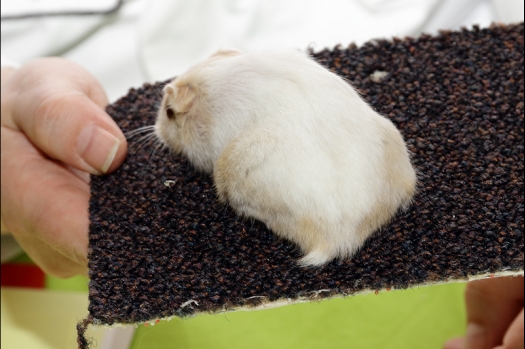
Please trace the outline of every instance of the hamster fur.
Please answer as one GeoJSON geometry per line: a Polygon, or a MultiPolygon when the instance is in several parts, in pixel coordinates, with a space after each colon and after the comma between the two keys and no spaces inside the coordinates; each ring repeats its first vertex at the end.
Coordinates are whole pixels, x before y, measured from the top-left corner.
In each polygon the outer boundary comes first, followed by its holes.
{"type": "Polygon", "coordinates": [[[408,205],[415,192],[416,175],[401,135],[392,122],[374,111],[347,82],[312,60],[306,53],[296,50],[273,50],[245,53],[233,50],[220,50],[208,59],[194,66],[166,86],[154,130],[160,140],[172,150],[187,157],[197,169],[212,173],[219,201],[230,204],[238,214],[258,219],[276,234],[296,243],[306,255],[299,261],[302,266],[320,266],[334,259],[351,257],[371,234],[390,220],[400,207],[408,205]]]}

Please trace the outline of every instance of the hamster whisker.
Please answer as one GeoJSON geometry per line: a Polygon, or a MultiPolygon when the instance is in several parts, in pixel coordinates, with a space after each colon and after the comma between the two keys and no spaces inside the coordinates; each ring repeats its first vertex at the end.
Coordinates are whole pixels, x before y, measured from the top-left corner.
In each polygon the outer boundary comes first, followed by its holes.
{"type": "Polygon", "coordinates": [[[148,137],[141,145],[141,149],[150,148],[158,141],[157,137],[148,137]]]}
{"type": "Polygon", "coordinates": [[[176,156],[176,154],[172,151],[171,150],[167,145],[164,145],[164,146],[167,150],[170,157],[170,161],[172,162],[176,162],[177,161],[176,156]]]}
{"type": "Polygon", "coordinates": [[[151,149],[150,154],[149,161],[150,161],[158,155],[160,155],[159,152],[160,149],[161,153],[164,149],[163,148],[163,144],[157,139],[155,143],[152,146],[152,151],[151,149]]]}
{"type": "Polygon", "coordinates": [[[132,145],[132,147],[135,147],[137,152],[138,151],[141,150],[143,145],[150,142],[151,140],[155,138],[155,134],[154,133],[150,133],[140,138],[135,142],[132,145]]]}
{"type": "Polygon", "coordinates": [[[152,131],[151,133],[144,135],[135,142],[131,144],[130,148],[135,148],[133,152],[129,152],[131,156],[137,153],[142,150],[145,146],[149,146],[152,142],[156,140],[157,138],[156,134],[152,131]]]}
{"type": "Polygon", "coordinates": [[[125,133],[126,138],[129,139],[139,135],[143,133],[152,131],[155,127],[155,125],[149,125],[147,126],[141,127],[130,131],[125,133]]]}

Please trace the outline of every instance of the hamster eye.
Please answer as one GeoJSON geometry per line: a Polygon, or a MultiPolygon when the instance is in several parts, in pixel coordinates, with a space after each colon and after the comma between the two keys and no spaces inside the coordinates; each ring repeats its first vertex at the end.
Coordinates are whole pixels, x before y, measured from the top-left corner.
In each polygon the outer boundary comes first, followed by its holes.
{"type": "Polygon", "coordinates": [[[169,120],[173,120],[175,117],[175,112],[169,107],[166,108],[166,113],[167,117],[169,120]]]}

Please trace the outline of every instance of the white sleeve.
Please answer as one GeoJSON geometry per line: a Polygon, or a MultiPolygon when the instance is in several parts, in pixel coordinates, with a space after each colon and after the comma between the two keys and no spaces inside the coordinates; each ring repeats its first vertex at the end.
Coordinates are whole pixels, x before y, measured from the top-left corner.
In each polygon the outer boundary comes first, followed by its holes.
{"type": "Polygon", "coordinates": [[[141,72],[136,49],[136,23],[142,12],[142,7],[154,0],[126,0],[118,10],[110,15],[104,14],[47,16],[27,17],[27,14],[50,12],[56,13],[73,12],[99,12],[114,8],[117,4],[117,0],[2,0],[1,53],[7,57],[5,62],[11,64],[15,62],[24,63],[29,60],[39,57],[59,56],[79,64],[90,72],[103,86],[111,102],[123,95],[133,86],[140,86],[146,79],[141,72]],[[22,4],[30,4],[29,8],[22,8],[22,4]],[[5,19],[6,16],[13,19],[5,19]]]}
{"type": "MultiPolygon", "coordinates": [[[[77,45],[101,28],[103,24],[113,19],[109,16],[99,15],[75,16],[70,15],[60,16],[45,16],[24,18],[24,15],[30,14],[52,12],[56,13],[69,12],[83,12],[86,8],[86,0],[73,2],[61,0],[30,1],[12,0],[2,0],[1,46],[2,52],[11,58],[21,62],[37,57],[61,55],[77,45]],[[75,7],[73,4],[67,5],[67,2],[76,3],[75,7]],[[50,11],[45,11],[46,7],[50,11]]],[[[110,7],[116,0],[103,0],[107,3],[106,7],[110,7]]],[[[96,11],[99,7],[93,7],[96,11]]]]}
{"type": "Polygon", "coordinates": [[[5,67],[9,67],[18,68],[20,65],[20,63],[10,59],[3,55],[1,55],[0,65],[3,69],[5,67]]]}
{"type": "Polygon", "coordinates": [[[271,48],[295,48],[304,49],[312,45],[317,50],[341,44],[345,47],[352,42],[361,44],[373,38],[388,38],[395,36],[413,35],[416,30],[422,26],[432,10],[439,0],[335,0],[315,1],[293,0],[286,1],[276,0],[259,1],[255,0],[235,1],[227,0],[158,0],[151,2],[145,10],[141,19],[138,38],[142,65],[148,76],[153,80],[161,80],[178,75],[190,66],[221,48],[234,48],[244,51],[248,51],[271,48]]]}
{"type": "Polygon", "coordinates": [[[496,19],[498,22],[507,23],[505,24],[511,23],[522,22],[524,19],[524,4],[525,4],[523,0],[492,0],[492,4],[496,13],[496,19]]]}

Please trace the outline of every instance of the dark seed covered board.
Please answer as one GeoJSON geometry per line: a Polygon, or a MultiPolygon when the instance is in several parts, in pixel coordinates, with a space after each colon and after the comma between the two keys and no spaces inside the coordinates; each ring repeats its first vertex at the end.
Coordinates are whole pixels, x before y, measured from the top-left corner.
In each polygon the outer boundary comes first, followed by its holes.
{"type": "MultiPolygon", "coordinates": [[[[91,178],[89,270],[90,274],[89,316],[85,323],[109,325],[146,322],[161,318],[231,310],[271,303],[277,304],[366,292],[388,288],[402,289],[418,285],[503,275],[523,274],[524,122],[524,25],[518,24],[441,33],[437,36],[373,41],[359,47],[353,45],[312,53],[315,60],[350,81],[373,108],[393,121],[405,138],[419,176],[419,188],[413,204],[367,241],[364,247],[351,259],[332,262],[318,269],[306,269],[295,264],[301,254],[294,245],[273,235],[262,223],[238,217],[230,208],[217,202],[211,177],[197,172],[183,158],[153,149],[154,145],[130,141],[129,155],[121,168],[112,175],[91,178]]],[[[130,90],[127,95],[106,109],[125,132],[154,123],[164,82],[130,90]]]]}

